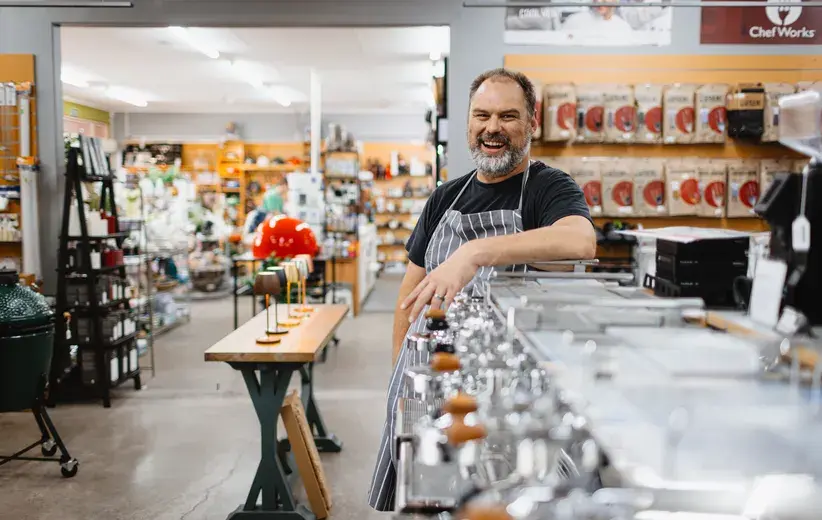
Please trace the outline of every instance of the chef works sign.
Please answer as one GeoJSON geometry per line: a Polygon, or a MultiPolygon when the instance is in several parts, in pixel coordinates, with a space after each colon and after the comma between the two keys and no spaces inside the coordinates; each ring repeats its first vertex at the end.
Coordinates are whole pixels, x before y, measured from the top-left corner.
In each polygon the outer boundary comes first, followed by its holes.
{"type": "Polygon", "coordinates": [[[768,0],[767,6],[738,8],[732,7],[707,7],[702,9],[701,36],[701,44],[822,44],[822,8],[797,5],[797,0],[768,0]]]}

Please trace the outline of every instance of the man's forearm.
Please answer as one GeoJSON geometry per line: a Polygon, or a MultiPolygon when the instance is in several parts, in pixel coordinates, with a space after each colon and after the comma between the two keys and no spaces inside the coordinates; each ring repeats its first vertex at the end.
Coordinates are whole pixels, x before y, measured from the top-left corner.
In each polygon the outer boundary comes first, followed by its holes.
{"type": "Polygon", "coordinates": [[[515,234],[487,238],[469,242],[471,257],[477,266],[492,266],[518,264],[526,264],[535,262],[559,260],[578,260],[595,258],[596,252],[596,237],[592,226],[578,225],[556,225],[515,234]]]}

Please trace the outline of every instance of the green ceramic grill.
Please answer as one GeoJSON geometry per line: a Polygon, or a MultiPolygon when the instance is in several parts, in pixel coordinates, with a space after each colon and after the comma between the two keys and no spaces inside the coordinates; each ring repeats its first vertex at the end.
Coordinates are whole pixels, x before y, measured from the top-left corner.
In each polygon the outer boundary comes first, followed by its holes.
{"type": "Polygon", "coordinates": [[[43,296],[26,287],[20,286],[18,273],[14,271],[0,271],[0,413],[30,409],[36,398],[41,396],[49,373],[54,343],[54,313],[43,296]]]}
{"type": "Polygon", "coordinates": [[[44,396],[54,349],[55,319],[54,313],[44,297],[27,287],[19,285],[19,276],[16,271],[0,270],[0,413],[31,410],[41,433],[39,440],[12,455],[0,455],[0,466],[12,461],[51,461],[59,463],[64,477],[74,477],[78,471],[78,462],[69,454],[44,406],[44,396]],[[44,457],[31,457],[26,454],[38,446],[44,457]],[[53,457],[60,451],[59,457],[53,457]]]}

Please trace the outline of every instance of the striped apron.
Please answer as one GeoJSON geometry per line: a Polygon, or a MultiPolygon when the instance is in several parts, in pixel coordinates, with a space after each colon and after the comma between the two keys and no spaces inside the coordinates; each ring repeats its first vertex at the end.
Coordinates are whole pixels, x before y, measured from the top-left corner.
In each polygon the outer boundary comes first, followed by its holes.
{"type": "MultiPolygon", "coordinates": [[[[499,210],[468,214],[463,214],[453,208],[476,175],[475,171],[441,219],[430,240],[425,253],[425,263],[426,273],[430,273],[446,260],[461,246],[471,240],[522,232],[522,203],[531,163],[524,173],[518,209],[514,210],[499,210]]],[[[395,429],[396,409],[400,398],[412,397],[413,393],[404,382],[404,373],[407,368],[428,363],[429,352],[416,352],[403,345],[390,380],[387,403],[386,418],[375,468],[369,493],[369,505],[379,511],[393,511],[396,481],[395,459],[395,429]]],[[[465,288],[475,294],[481,291],[481,282],[489,278],[495,268],[483,266],[465,288]]],[[[423,332],[425,328],[425,314],[427,306],[411,326],[408,333],[423,332]]],[[[505,270],[527,270],[527,265],[509,267],[505,270]]]]}

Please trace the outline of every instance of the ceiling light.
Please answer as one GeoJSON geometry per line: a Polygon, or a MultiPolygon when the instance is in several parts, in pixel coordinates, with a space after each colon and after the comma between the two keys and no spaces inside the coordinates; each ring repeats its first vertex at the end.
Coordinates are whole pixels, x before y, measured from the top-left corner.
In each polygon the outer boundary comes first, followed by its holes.
{"type": "Polygon", "coordinates": [[[192,36],[191,32],[187,28],[176,26],[169,26],[168,28],[173,34],[193,48],[212,59],[219,59],[220,54],[217,50],[204,45],[192,36]]]}
{"type": "Polygon", "coordinates": [[[71,71],[65,70],[61,70],[61,82],[80,88],[88,88],[89,84],[87,80],[81,77],[75,73],[71,71]]]}
{"type": "Polygon", "coordinates": [[[432,51],[429,55],[430,60],[435,62],[440,60],[441,58],[442,60],[442,53],[439,51],[432,51]]]}
{"type": "Polygon", "coordinates": [[[105,89],[105,95],[110,98],[138,107],[146,107],[148,102],[134,95],[130,92],[118,87],[109,87],[105,89]]]}

